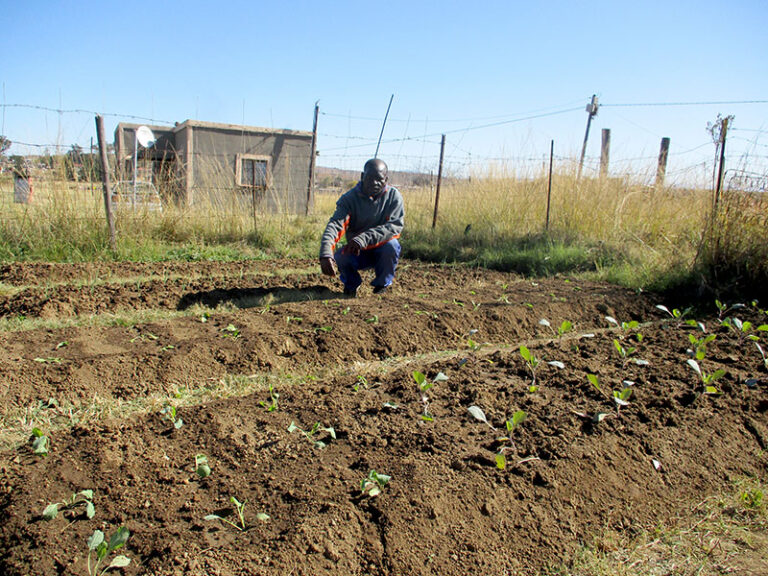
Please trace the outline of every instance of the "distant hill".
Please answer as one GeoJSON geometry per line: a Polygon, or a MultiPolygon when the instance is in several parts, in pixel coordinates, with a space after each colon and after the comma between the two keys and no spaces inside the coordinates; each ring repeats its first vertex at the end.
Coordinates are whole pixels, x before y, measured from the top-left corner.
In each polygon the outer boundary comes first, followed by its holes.
{"type": "MultiPolygon", "coordinates": [[[[344,170],[336,168],[317,166],[315,180],[317,189],[346,189],[350,188],[356,184],[360,177],[360,171],[348,170],[344,170]]],[[[436,174],[432,175],[422,173],[389,171],[389,180],[390,184],[402,189],[428,186],[435,183],[437,178],[436,174]]]]}

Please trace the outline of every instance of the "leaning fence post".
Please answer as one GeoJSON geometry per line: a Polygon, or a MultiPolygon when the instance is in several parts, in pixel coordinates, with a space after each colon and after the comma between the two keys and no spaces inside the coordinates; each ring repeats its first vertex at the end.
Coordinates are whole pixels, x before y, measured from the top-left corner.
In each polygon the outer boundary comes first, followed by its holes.
{"type": "Polygon", "coordinates": [[[546,215],[545,230],[549,231],[550,213],[550,206],[551,196],[552,180],[553,162],[554,140],[551,140],[550,154],[549,171],[548,183],[547,198],[546,215]]]}
{"type": "Polygon", "coordinates": [[[655,185],[656,190],[663,187],[664,183],[667,165],[670,142],[670,138],[664,137],[661,141],[660,151],[659,153],[657,171],[655,185]]]}
{"type": "Polygon", "coordinates": [[[103,118],[100,114],[95,117],[102,172],[102,178],[104,201],[107,220],[110,236],[110,244],[113,251],[117,251],[115,226],[111,202],[111,188],[109,178],[109,168],[104,131],[103,118]]]}
{"type": "Polygon", "coordinates": [[[442,176],[444,154],[445,140],[445,134],[443,134],[441,140],[439,167],[436,188],[435,201],[433,219],[432,228],[434,229],[436,225],[438,210],[440,191],[442,176]]]}

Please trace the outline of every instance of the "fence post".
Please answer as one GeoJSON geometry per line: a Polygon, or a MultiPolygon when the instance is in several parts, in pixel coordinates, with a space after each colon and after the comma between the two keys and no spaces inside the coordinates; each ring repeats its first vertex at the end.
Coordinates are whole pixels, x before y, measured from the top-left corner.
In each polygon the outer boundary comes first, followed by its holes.
{"type": "Polygon", "coordinates": [[[553,162],[554,140],[551,140],[550,154],[549,169],[548,184],[547,197],[546,216],[545,229],[547,232],[549,229],[550,215],[550,208],[551,194],[552,182],[553,162]]]}
{"type": "Polygon", "coordinates": [[[100,114],[95,117],[102,172],[102,178],[104,201],[107,220],[110,236],[110,244],[113,251],[116,251],[116,236],[114,219],[111,201],[111,189],[109,177],[109,166],[107,154],[107,146],[105,141],[103,119],[100,114]]]}
{"type": "Polygon", "coordinates": [[[600,178],[602,179],[606,177],[608,172],[610,148],[610,138],[611,134],[610,129],[604,128],[602,131],[601,156],[600,165],[600,178]]]}
{"type": "Polygon", "coordinates": [[[314,116],[311,146],[309,172],[307,195],[306,215],[309,215],[313,202],[313,197],[315,177],[316,153],[318,116],[319,110],[319,101],[316,101],[314,111],[314,116]]]}
{"type": "Polygon", "coordinates": [[[581,177],[587,144],[591,122],[593,117],[597,114],[598,108],[598,98],[593,93],[590,104],[587,105],[586,110],[588,113],[588,117],[583,145],[581,153],[577,176],[577,181],[581,177]]]}
{"type": "Polygon", "coordinates": [[[715,193],[713,211],[713,221],[717,214],[718,209],[721,196],[722,184],[724,173],[725,151],[726,137],[729,121],[729,117],[723,118],[720,136],[720,152],[717,183],[715,193]]]}
{"type": "Polygon", "coordinates": [[[445,134],[443,134],[441,138],[440,158],[439,163],[439,167],[436,188],[435,201],[433,219],[432,228],[434,229],[436,226],[438,211],[439,200],[443,166],[444,155],[445,139],[445,134]]]}
{"type": "Polygon", "coordinates": [[[670,138],[664,136],[661,141],[655,184],[655,188],[658,189],[664,186],[664,183],[667,165],[670,142],[670,138]]]}

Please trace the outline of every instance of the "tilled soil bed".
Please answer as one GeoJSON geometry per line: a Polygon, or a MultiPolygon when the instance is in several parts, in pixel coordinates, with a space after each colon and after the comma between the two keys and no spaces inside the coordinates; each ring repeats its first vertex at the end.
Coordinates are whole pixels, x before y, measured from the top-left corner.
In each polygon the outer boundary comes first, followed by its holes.
{"type": "Polygon", "coordinates": [[[336,281],[321,276],[314,261],[53,265],[9,264],[0,266],[0,315],[6,329],[0,333],[0,441],[0,574],[87,574],[88,539],[97,528],[109,536],[123,525],[132,534],[121,552],[131,559],[124,574],[284,574],[397,575],[533,574],[568,563],[577,548],[605,529],[625,531],[647,529],[686,514],[691,505],[745,477],[765,478],[768,461],[768,369],[750,335],[766,340],[767,315],[756,305],[676,319],[656,307],[659,297],[574,279],[528,279],[480,269],[403,262],[392,290],[378,297],[365,285],[357,299],[344,298],[336,281]],[[94,517],[80,504],[47,521],[41,515],[48,504],[66,500],[82,490],[93,490],[94,517]],[[704,377],[723,370],[708,392],[689,362],[695,341],[714,333],[698,363],[704,377]],[[369,496],[360,485],[372,471],[391,477],[378,496],[369,496]],[[27,439],[36,426],[49,438],[49,454],[35,455],[27,439]],[[195,455],[205,455],[212,473],[203,479],[195,473],[195,455]],[[246,503],[242,525],[230,498],[246,503]],[[742,330],[722,324],[724,318],[738,318],[742,330]],[[238,526],[205,516],[220,515],[238,526]]]}

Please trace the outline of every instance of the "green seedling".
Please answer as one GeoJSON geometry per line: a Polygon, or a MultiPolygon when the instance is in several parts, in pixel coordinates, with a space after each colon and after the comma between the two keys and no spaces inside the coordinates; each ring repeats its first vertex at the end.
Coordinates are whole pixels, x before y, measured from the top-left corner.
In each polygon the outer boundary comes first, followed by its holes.
{"type": "Polygon", "coordinates": [[[203,312],[201,316],[198,318],[201,323],[207,323],[211,316],[210,312],[206,311],[204,312],[203,312]]]}
{"type": "Polygon", "coordinates": [[[321,332],[324,333],[328,333],[332,331],[334,327],[330,326],[324,326],[320,327],[317,327],[313,329],[316,334],[321,332]]]}
{"type": "Polygon", "coordinates": [[[330,427],[325,427],[319,422],[315,423],[311,430],[307,431],[304,430],[299,427],[292,421],[287,430],[289,433],[293,433],[294,431],[298,431],[304,435],[309,441],[311,441],[316,448],[325,448],[328,443],[320,440],[315,440],[314,437],[318,432],[326,432],[332,440],[336,440],[336,434],[334,428],[330,427]]]}
{"type": "Polygon", "coordinates": [[[32,436],[32,449],[35,454],[43,455],[47,455],[49,451],[49,440],[48,436],[44,434],[40,428],[34,427],[31,432],[32,436]]]}
{"type": "Polygon", "coordinates": [[[625,365],[629,361],[630,357],[636,350],[636,348],[628,346],[624,347],[617,338],[613,340],[614,348],[617,350],[625,365]]]}
{"type": "MultiPolygon", "coordinates": [[[[667,307],[663,305],[656,305],[656,308],[661,310],[667,313],[672,319],[676,320],[678,325],[682,322],[685,316],[692,311],[690,307],[682,311],[676,308],[671,310],[667,307]]],[[[695,326],[696,322],[693,321],[695,326]]]]}
{"type": "Polygon", "coordinates": [[[619,323],[616,319],[610,316],[605,316],[605,320],[611,324],[621,328],[625,332],[635,329],[639,328],[639,322],[635,321],[623,322],[619,323]]]}
{"type": "Polygon", "coordinates": [[[378,324],[379,322],[379,316],[374,314],[373,316],[365,320],[367,323],[372,324],[378,324]]]}
{"type": "Polygon", "coordinates": [[[267,412],[272,412],[278,409],[278,405],[279,393],[275,391],[272,383],[269,383],[268,390],[270,397],[269,403],[262,401],[259,402],[260,406],[266,408],[267,412]]]}
{"type": "Polygon", "coordinates": [[[137,336],[131,339],[130,342],[133,343],[137,341],[144,341],[145,339],[154,340],[159,340],[158,336],[155,335],[149,332],[145,333],[141,333],[137,336]]]}
{"type": "Polygon", "coordinates": [[[623,383],[623,387],[620,391],[616,390],[613,391],[613,399],[617,407],[617,413],[623,407],[629,406],[629,399],[633,391],[632,387],[634,384],[633,382],[626,380],[623,383]]]}
{"type": "Polygon", "coordinates": [[[601,395],[606,396],[606,393],[601,389],[599,380],[597,375],[593,374],[587,374],[588,381],[601,395]]]}
{"type": "Polygon", "coordinates": [[[232,324],[228,324],[227,327],[222,329],[222,337],[227,337],[231,338],[236,339],[240,337],[240,330],[236,326],[232,324]]]}
{"type": "Polygon", "coordinates": [[[689,334],[689,341],[693,348],[688,351],[698,362],[704,359],[706,355],[706,348],[709,343],[715,340],[716,336],[715,334],[709,334],[698,339],[694,334],[689,334]]]}
{"type": "Polygon", "coordinates": [[[204,478],[208,477],[211,473],[211,469],[208,462],[207,456],[203,454],[197,454],[195,457],[195,472],[200,478],[204,478]]]}
{"type": "Polygon", "coordinates": [[[740,309],[745,307],[745,304],[737,303],[730,306],[716,299],[715,301],[715,305],[718,310],[718,319],[722,321],[727,313],[734,310],[740,309]]]}
{"type": "Polygon", "coordinates": [[[759,336],[751,333],[753,329],[759,332],[768,332],[768,324],[761,325],[754,328],[753,324],[749,321],[742,321],[736,317],[732,317],[734,318],[722,320],[721,324],[736,332],[739,344],[742,344],[746,340],[755,341],[759,341],[759,336]]]}
{"type": "Polygon", "coordinates": [[[41,363],[52,364],[50,363],[60,364],[62,363],[62,359],[55,357],[37,357],[33,359],[36,362],[41,363]]]}
{"type": "Polygon", "coordinates": [[[181,417],[177,417],[177,410],[175,406],[168,404],[161,409],[160,413],[164,418],[172,423],[175,429],[180,429],[184,423],[181,417]]]}
{"type": "Polygon", "coordinates": [[[55,348],[58,349],[64,348],[65,347],[69,345],[68,341],[62,341],[58,343],[55,348]]]}
{"type": "Polygon", "coordinates": [[[485,414],[482,409],[477,406],[472,405],[468,409],[469,414],[477,420],[489,426],[491,430],[496,430],[494,426],[488,421],[485,414]]]}
{"type": "Polygon", "coordinates": [[[55,519],[60,511],[70,510],[85,504],[85,513],[88,519],[92,519],[95,514],[95,508],[92,501],[93,495],[93,490],[84,490],[79,492],[72,494],[69,500],[65,500],[58,502],[52,503],[46,506],[42,513],[42,518],[47,521],[55,519]]]}
{"type": "Polygon", "coordinates": [[[391,476],[378,473],[375,470],[371,470],[367,476],[361,480],[360,486],[362,494],[371,497],[375,497],[379,495],[384,487],[388,484],[391,479],[391,476]]]}
{"type": "Polygon", "coordinates": [[[534,392],[538,390],[536,374],[536,367],[540,364],[540,360],[525,346],[521,344],[520,349],[520,354],[525,361],[532,375],[532,381],[529,387],[529,392],[534,392]]]}
{"type": "Polygon", "coordinates": [[[507,431],[507,436],[501,437],[496,440],[502,443],[502,444],[495,456],[496,467],[501,470],[505,469],[507,462],[505,453],[513,447],[504,445],[508,442],[512,445],[512,435],[515,429],[527,419],[527,413],[522,410],[518,410],[504,423],[507,431]]]}
{"type": "Polygon", "coordinates": [[[571,322],[566,320],[561,323],[557,329],[553,328],[550,322],[546,318],[542,318],[539,322],[539,324],[546,327],[550,329],[555,336],[559,339],[560,338],[567,333],[572,330],[573,326],[571,322]]]}
{"type": "Polygon", "coordinates": [[[724,369],[719,369],[712,373],[708,373],[702,370],[698,362],[693,359],[688,359],[687,362],[690,367],[697,373],[700,378],[706,394],[718,394],[721,392],[714,386],[714,382],[722,377],[725,373],[724,369]]]}
{"type": "Polygon", "coordinates": [[[431,381],[426,376],[426,375],[418,371],[414,371],[412,375],[420,390],[420,397],[423,408],[421,417],[423,421],[431,422],[434,420],[434,416],[429,412],[429,399],[426,393],[435,383],[447,381],[448,377],[440,371],[431,381]]]}
{"type": "Polygon", "coordinates": [[[101,564],[108,555],[125,545],[130,535],[129,529],[120,526],[107,543],[103,531],[97,530],[88,538],[87,543],[88,549],[87,564],[88,574],[91,576],[105,574],[109,569],[127,567],[130,563],[130,559],[123,555],[116,556],[111,560],[109,565],[100,570],[101,564]],[[94,552],[96,555],[96,561],[92,568],[91,564],[91,557],[94,552]]]}
{"type": "Polygon", "coordinates": [[[292,322],[299,324],[303,322],[303,318],[301,317],[288,315],[286,318],[286,323],[289,324],[292,322]]]}
{"type": "MultiPolygon", "coordinates": [[[[204,520],[208,521],[213,520],[218,520],[227,524],[242,532],[248,529],[245,521],[244,510],[248,500],[241,502],[235,497],[231,495],[230,500],[238,517],[238,522],[234,522],[225,517],[215,514],[210,514],[204,517],[204,520]]],[[[255,518],[260,521],[266,521],[270,519],[269,515],[262,513],[258,513],[255,518]]]]}

